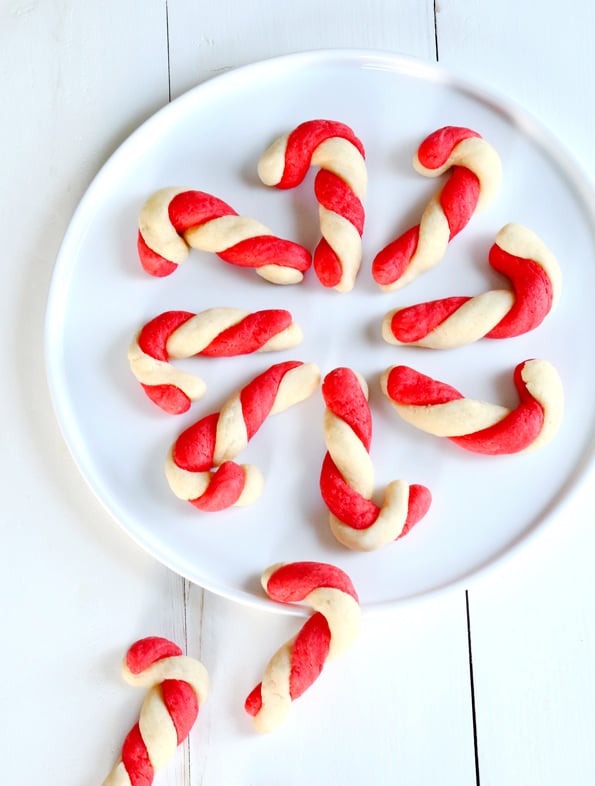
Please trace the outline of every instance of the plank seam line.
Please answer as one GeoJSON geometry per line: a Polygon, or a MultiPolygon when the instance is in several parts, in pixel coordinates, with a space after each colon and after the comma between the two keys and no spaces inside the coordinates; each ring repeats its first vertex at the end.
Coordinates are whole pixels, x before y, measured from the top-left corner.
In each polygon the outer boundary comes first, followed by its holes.
{"type": "Polygon", "coordinates": [[[480,786],[479,756],[478,749],[478,740],[477,727],[476,708],[474,678],[473,661],[471,635],[469,596],[467,589],[465,592],[466,613],[467,627],[467,638],[468,652],[470,685],[472,717],[475,766],[476,786],[480,786]]]}
{"type": "Polygon", "coordinates": [[[433,0],[433,10],[434,32],[434,36],[435,54],[436,62],[439,62],[438,32],[438,23],[437,19],[438,9],[438,0],[433,0]]]}
{"type": "Polygon", "coordinates": [[[168,102],[171,102],[172,98],[171,85],[171,69],[170,46],[169,14],[168,0],[165,0],[165,11],[166,33],[166,41],[167,61],[168,95],[168,102]]]}
{"type": "MultiPolygon", "coordinates": [[[[183,619],[183,624],[184,646],[186,655],[189,655],[189,642],[188,623],[189,607],[190,583],[188,579],[182,578],[183,619]]],[[[185,752],[185,765],[183,768],[183,776],[185,786],[191,785],[191,748],[190,739],[186,738],[185,743],[186,747],[185,752]]],[[[169,99],[171,102],[171,91],[169,99]]],[[[169,44],[169,35],[168,37],[168,46],[169,44]]]]}

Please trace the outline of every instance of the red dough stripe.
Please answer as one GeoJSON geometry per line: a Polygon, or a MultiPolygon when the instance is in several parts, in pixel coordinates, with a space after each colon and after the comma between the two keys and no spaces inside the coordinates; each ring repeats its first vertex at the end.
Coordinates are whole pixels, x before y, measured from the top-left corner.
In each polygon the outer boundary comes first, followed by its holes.
{"type": "Polygon", "coordinates": [[[167,342],[171,334],[195,315],[194,313],[185,311],[169,311],[161,314],[144,325],[139,334],[138,339],[138,343],[143,352],[158,360],[167,362],[170,358],[167,349],[167,342]]]}
{"type": "Polygon", "coordinates": [[[296,243],[270,235],[262,235],[243,240],[217,253],[220,258],[229,263],[239,267],[257,268],[266,265],[278,264],[304,272],[309,268],[312,262],[310,253],[303,247],[296,243]]]}
{"type": "Polygon", "coordinates": [[[420,226],[416,225],[391,242],[380,251],[373,260],[372,267],[373,278],[380,285],[387,286],[402,277],[406,269],[418,246],[420,226]]]}
{"type": "Polygon", "coordinates": [[[392,368],[387,378],[387,393],[390,399],[401,404],[419,406],[428,406],[442,404],[463,398],[462,394],[454,388],[446,384],[431,378],[409,367],[401,365],[392,368]]]}
{"type": "Polygon", "coordinates": [[[341,281],[343,270],[339,258],[326,239],[323,236],[316,247],[313,258],[313,264],[317,277],[323,286],[329,288],[337,287],[341,281]]]}
{"type": "Polygon", "coordinates": [[[139,674],[144,671],[154,663],[165,658],[182,655],[182,650],[174,643],[164,638],[158,637],[147,637],[136,642],[131,646],[127,652],[125,659],[127,667],[132,674],[139,674]]]}
{"type": "Polygon", "coordinates": [[[372,436],[372,420],[370,410],[365,396],[360,385],[351,369],[343,367],[334,370],[325,377],[322,386],[322,392],[326,405],[351,428],[363,444],[369,452],[372,436]]]}
{"type": "Polygon", "coordinates": [[[192,472],[199,472],[208,471],[212,466],[213,457],[215,448],[216,433],[219,413],[217,412],[206,416],[189,427],[180,434],[174,444],[173,451],[174,462],[183,469],[192,472]]]}
{"type": "Polygon", "coordinates": [[[320,481],[320,488],[322,497],[327,507],[341,521],[354,529],[363,530],[373,525],[380,513],[380,508],[371,500],[363,496],[351,487],[345,480],[334,463],[328,452],[324,458],[321,470],[320,481]]]}
{"type": "Polygon", "coordinates": [[[544,412],[542,407],[529,392],[522,378],[522,373],[525,361],[516,367],[514,373],[514,382],[522,403],[506,417],[491,427],[465,436],[449,438],[454,442],[462,447],[479,453],[490,454],[505,452],[512,453],[521,451],[533,442],[541,431],[544,420],[544,412]]]}
{"type": "Polygon", "coordinates": [[[356,228],[360,236],[363,232],[365,217],[365,211],[362,203],[345,181],[330,171],[322,169],[316,175],[314,187],[316,197],[319,204],[331,211],[344,217],[356,228]]]}
{"type": "Polygon", "coordinates": [[[153,783],[155,771],[150,760],[148,752],[140,731],[139,723],[136,723],[125,738],[122,748],[121,757],[132,786],[149,786],[153,783]]]}
{"type": "Polygon", "coordinates": [[[289,311],[281,309],[273,309],[249,314],[239,323],[224,330],[199,353],[203,356],[226,357],[255,352],[269,340],[292,324],[292,318],[289,311]]]}
{"type": "Polygon", "coordinates": [[[157,277],[164,277],[169,275],[174,272],[178,265],[165,258],[151,249],[145,241],[140,231],[137,233],[137,251],[141,265],[147,274],[157,277]]]}
{"type": "Polygon", "coordinates": [[[313,152],[325,140],[334,137],[341,137],[352,143],[364,158],[365,153],[362,143],[348,126],[339,122],[327,120],[314,120],[304,122],[295,128],[289,135],[285,155],[285,165],[283,175],[277,187],[284,189],[291,188],[302,182],[308,170],[313,152]]]}
{"type": "Polygon", "coordinates": [[[193,500],[189,500],[192,505],[198,509],[207,512],[215,512],[229,508],[236,503],[245,487],[245,473],[241,466],[231,460],[222,463],[213,475],[206,491],[199,497],[193,500]]]}
{"type": "Polygon", "coordinates": [[[169,218],[176,231],[181,234],[187,230],[223,216],[238,216],[237,212],[223,200],[205,192],[193,190],[189,190],[179,194],[172,199],[168,208],[169,218]]]}
{"type": "Polygon", "coordinates": [[[359,602],[358,596],[349,576],[339,568],[322,563],[312,562],[297,562],[281,566],[274,571],[268,580],[266,590],[271,599],[284,603],[298,602],[304,600],[309,593],[318,588],[327,587],[337,589],[350,595],[359,602]]]}
{"type": "MultiPolygon", "coordinates": [[[[329,652],[331,635],[327,620],[321,613],[317,612],[308,619],[295,638],[292,649],[292,658],[289,685],[289,692],[292,700],[299,698],[316,680],[320,675],[329,652]]],[[[245,702],[245,708],[248,714],[255,716],[260,710],[262,706],[261,683],[259,683],[248,696],[245,702]]]]}
{"type": "Polygon", "coordinates": [[[432,497],[430,490],[425,486],[421,484],[411,484],[409,487],[408,512],[400,537],[402,537],[408,533],[414,525],[418,523],[427,513],[431,505],[432,497]]]}
{"type": "MultiPolygon", "coordinates": [[[[373,525],[382,510],[371,500],[364,497],[348,485],[327,452],[323,461],[320,480],[321,494],[325,503],[331,512],[341,521],[356,530],[363,530],[373,525]]],[[[428,488],[420,484],[410,484],[409,489],[408,510],[405,522],[399,537],[403,537],[409,530],[425,516],[431,505],[431,494],[428,488]]]]}
{"type": "Polygon", "coordinates": [[[176,730],[178,745],[182,742],[188,735],[197,718],[199,711],[199,705],[195,692],[189,684],[182,680],[171,679],[161,682],[162,698],[176,730]]]}
{"type": "Polygon", "coordinates": [[[477,207],[480,191],[480,181],[474,173],[463,167],[453,167],[450,178],[444,186],[440,194],[440,203],[447,220],[450,231],[450,239],[457,235],[469,222],[477,207]]]}
{"type": "Polygon", "coordinates": [[[262,696],[261,691],[262,687],[262,683],[258,683],[246,698],[244,706],[246,712],[253,717],[262,709],[262,696]]]}
{"type": "Polygon", "coordinates": [[[478,133],[468,128],[452,126],[446,126],[430,134],[420,145],[418,149],[418,159],[423,166],[429,169],[438,169],[445,164],[451,154],[454,147],[464,140],[470,138],[481,138],[478,133]]]}
{"type": "Polygon", "coordinates": [[[400,309],[393,316],[390,323],[392,332],[396,339],[403,343],[415,342],[421,339],[437,327],[460,308],[463,304],[469,301],[471,297],[450,297],[439,300],[422,303],[400,309]]]}
{"type": "Polygon", "coordinates": [[[297,635],[293,645],[291,670],[290,675],[290,695],[292,700],[296,699],[308,689],[320,675],[329,652],[331,637],[330,629],[327,621],[323,614],[317,612],[309,618],[297,635]]]}
{"type": "Polygon", "coordinates": [[[249,440],[254,434],[260,427],[268,415],[274,403],[281,382],[286,373],[292,369],[303,364],[299,361],[289,361],[272,366],[263,373],[255,378],[242,389],[240,396],[242,411],[249,440]]]}
{"type": "Polygon", "coordinates": [[[186,412],[191,406],[191,399],[181,390],[175,386],[170,384],[148,385],[141,383],[142,387],[149,399],[166,412],[170,414],[180,414],[186,412]]]}
{"type": "Polygon", "coordinates": [[[533,399],[524,403],[492,427],[463,436],[448,438],[453,442],[466,449],[478,453],[493,455],[499,453],[515,453],[523,450],[535,440],[541,431],[544,420],[544,411],[538,402],[533,399]]]}
{"type": "Polygon", "coordinates": [[[489,254],[489,262],[493,268],[512,280],[515,294],[515,301],[509,312],[486,336],[490,338],[504,338],[518,335],[527,332],[540,325],[552,308],[554,294],[551,280],[543,268],[537,262],[512,255],[494,243],[489,254]]]}

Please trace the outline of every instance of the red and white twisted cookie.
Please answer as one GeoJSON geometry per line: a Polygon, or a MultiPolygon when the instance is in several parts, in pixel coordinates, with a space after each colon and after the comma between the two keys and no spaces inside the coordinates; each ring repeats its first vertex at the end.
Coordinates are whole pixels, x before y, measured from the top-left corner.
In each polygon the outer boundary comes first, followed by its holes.
{"type": "Polygon", "coordinates": [[[361,264],[362,254],[361,238],[365,216],[363,203],[367,187],[367,175],[364,146],[349,127],[342,123],[328,120],[317,119],[302,123],[289,133],[280,137],[265,151],[258,164],[258,173],[264,184],[282,189],[294,188],[303,181],[310,166],[321,167],[315,178],[314,190],[319,206],[320,229],[323,236],[314,252],[314,269],[321,283],[326,287],[332,287],[343,293],[352,290],[361,264]]]}
{"type": "Polygon", "coordinates": [[[466,226],[475,211],[482,209],[490,202],[498,189],[501,181],[501,162],[494,148],[475,132],[466,128],[447,126],[432,133],[422,142],[413,160],[413,166],[420,174],[430,177],[440,176],[448,170],[452,170],[446,184],[430,201],[423,212],[420,223],[390,243],[377,254],[372,264],[373,279],[386,291],[397,289],[409,283],[422,273],[438,264],[445,254],[449,241],[466,226]]]}
{"type": "Polygon", "coordinates": [[[200,399],[205,394],[206,386],[198,376],[177,369],[169,363],[170,359],[188,358],[193,356],[228,357],[258,352],[278,351],[296,346],[303,338],[301,330],[286,310],[276,309],[248,312],[233,308],[212,308],[197,314],[184,311],[170,311],[160,314],[144,326],[130,345],[128,354],[131,370],[150,399],[161,408],[172,415],[186,412],[193,401],[200,399]]]}
{"type": "Polygon", "coordinates": [[[271,567],[262,574],[261,582],[270,599],[284,603],[303,602],[315,610],[298,634],[283,645],[267,664],[261,683],[254,688],[245,701],[245,709],[254,719],[254,728],[263,733],[272,731],[282,723],[290,709],[291,702],[303,694],[319,676],[326,661],[336,659],[350,647],[359,632],[361,615],[358,596],[349,577],[340,569],[329,564],[314,562],[298,562],[271,567]]]}
{"type": "Polygon", "coordinates": [[[368,551],[379,548],[406,534],[426,513],[431,503],[431,493],[425,486],[409,484],[401,479],[388,483],[382,507],[377,506],[371,499],[374,489],[374,470],[369,453],[372,435],[372,422],[365,381],[349,368],[337,368],[328,374],[323,381],[322,392],[327,408],[324,414],[323,428],[327,452],[322,465],[320,484],[322,496],[330,511],[329,520],[331,529],[337,540],[349,548],[368,551]]]}
{"type": "Polygon", "coordinates": [[[409,345],[440,349],[456,347],[473,342],[483,337],[497,339],[514,337],[530,331],[539,326],[550,311],[556,306],[561,291],[561,272],[555,257],[534,233],[520,224],[508,224],[500,230],[489,254],[489,262],[494,269],[511,279],[513,290],[491,290],[474,297],[451,297],[396,309],[388,313],[383,320],[382,335],[388,343],[409,345]]]}
{"type": "Polygon", "coordinates": [[[530,359],[519,364],[514,371],[514,382],[520,398],[520,404],[513,410],[483,401],[464,398],[460,392],[448,385],[430,378],[406,366],[395,366],[384,372],[381,381],[382,389],[402,418],[423,431],[449,439],[466,450],[484,454],[497,455],[524,452],[542,447],[552,439],[561,424],[564,406],[563,388],[559,375],[550,363],[541,359],[530,359]]]}
{"type": "Polygon", "coordinates": [[[260,471],[252,465],[239,465],[233,461],[269,416],[280,412],[310,396],[321,381],[317,365],[295,361],[286,361],[272,366],[254,379],[226,401],[221,410],[203,418],[182,432],[173,445],[166,460],[166,476],[173,493],[203,511],[216,511],[233,506],[251,504],[262,492],[263,480],[260,471]],[[218,468],[214,473],[211,468],[218,468]]]}
{"type": "Polygon", "coordinates": [[[254,219],[238,215],[234,209],[220,199],[208,193],[170,186],[152,194],[142,208],[139,216],[138,251],[142,267],[151,275],[162,277],[170,274],[188,257],[189,247],[214,253],[225,261],[237,266],[253,268],[263,278],[275,284],[293,284],[302,281],[304,272],[311,266],[311,254],[299,244],[275,236],[267,227],[254,219]]]}
{"type": "Polygon", "coordinates": [[[122,671],[124,679],[133,686],[150,688],[140,711],[139,720],[127,736],[122,747],[121,758],[104,781],[102,786],[149,786],[153,781],[155,772],[163,767],[173,756],[177,747],[188,735],[207,697],[209,682],[207,671],[198,660],[182,655],[182,650],[178,646],[164,638],[150,637],[138,641],[130,647],[125,658],[122,671]]]}

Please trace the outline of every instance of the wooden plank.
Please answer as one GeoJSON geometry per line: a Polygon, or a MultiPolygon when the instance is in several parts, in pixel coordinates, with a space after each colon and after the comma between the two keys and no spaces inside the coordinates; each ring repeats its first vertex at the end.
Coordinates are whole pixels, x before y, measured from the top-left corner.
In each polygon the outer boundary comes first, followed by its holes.
{"type": "MultiPolygon", "coordinates": [[[[562,783],[592,783],[595,777],[595,761],[590,740],[595,723],[595,688],[592,676],[595,642],[591,621],[595,605],[591,555],[595,546],[595,510],[591,496],[584,489],[558,517],[553,526],[511,562],[470,592],[471,637],[475,683],[480,778],[482,784],[518,784],[524,786],[552,786],[562,783]]],[[[552,2],[541,3],[538,11],[524,13],[512,0],[491,4],[461,0],[441,1],[437,19],[440,63],[485,85],[487,89],[517,102],[542,122],[591,179],[595,174],[595,157],[592,140],[595,117],[591,103],[585,103],[592,68],[591,39],[595,10],[592,4],[582,3],[570,9],[552,2]]]]}
{"type": "Polygon", "coordinates": [[[595,684],[592,677],[595,654],[595,633],[592,622],[595,605],[592,558],[595,547],[595,503],[585,494],[577,496],[563,516],[533,544],[470,593],[471,634],[475,683],[481,784],[511,783],[526,786],[554,786],[561,783],[592,783],[595,779],[595,760],[592,743],[592,731],[595,726],[595,684]]]}
{"type": "Polygon", "coordinates": [[[265,1],[247,4],[189,4],[181,0],[169,0],[168,7],[172,95],[176,96],[208,78],[231,68],[279,55],[305,50],[333,48],[356,48],[392,51],[431,60],[435,59],[434,16],[434,3],[405,0],[395,3],[390,0],[370,0],[364,3],[327,0],[323,3],[311,0],[281,5],[265,1]]]}
{"type": "MultiPolygon", "coordinates": [[[[180,580],[141,551],[111,520],[82,481],[58,430],[47,393],[42,344],[47,290],[57,251],[73,209],[99,166],[132,129],[167,100],[168,93],[165,15],[162,0],[143,3],[140,35],[131,34],[139,28],[137,4],[113,0],[97,4],[14,2],[0,5],[0,86],[4,114],[0,130],[4,195],[2,214],[3,258],[10,261],[0,298],[8,375],[2,387],[3,426],[0,447],[3,482],[3,566],[0,579],[5,604],[3,616],[4,670],[9,690],[6,708],[11,718],[3,724],[4,778],[15,783],[29,779],[22,773],[41,767],[46,781],[70,785],[102,780],[117,757],[125,735],[136,719],[143,696],[120,680],[120,663],[126,649],[140,635],[178,635],[184,606],[180,580]]],[[[182,757],[160,782],[174,785],[184,782],[182,757]]]]}
{"type": "Polygon", "coordinates": [[[188,608],[189,651],[201,659],[212,675],[211,693],[191,738],[191,771],[193,782],[230,785],[242,782],[272,786],[281,779],[286,786],[297,786],[306,782],[360,786],[372,777],[379,786],[401,782],[413,786],[426,786],[431,783],[475,785],[475,772],[464,595],[458,591],[435,602],[364,620],[361,634],[354,647],[339,660],[327,665],[316,683],[294,703],[285,724],[269,735],[258,735],[242,706],[246,696],[260,680],[266,663],[279,646],[297,632],[304,619],[245,608],[191,587],[188,608]]]}

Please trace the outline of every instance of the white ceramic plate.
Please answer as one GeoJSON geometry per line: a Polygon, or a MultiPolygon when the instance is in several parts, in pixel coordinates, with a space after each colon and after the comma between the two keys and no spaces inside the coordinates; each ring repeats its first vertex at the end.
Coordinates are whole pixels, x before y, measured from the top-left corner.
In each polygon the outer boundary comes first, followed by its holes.
{"type": "Polygon", "coordinates": [[[73,218],[57,260],[47,315],[47,365],[53,401],[67,442],[84,477],[110,513],[142,547],[178,573],[216,593],[268,609],[277,608],[263,596],[258,577],[264,568],[279,561],[318,560],[338,564],[351,575],[366,610],[381,610],[461,584],[508,554],[553,516],[584,473],[592,452],[595,406],[591,340],[595,336],[593,198],[566,156],[526,114],[434,67],[391,55],[352,50],[293,55],[237,69],[193,89],[152,117],[127,140],[97,175],[73,218]],[[434,501],[429,514],[404,538],[374,553],[349,552],[333,540],[317,484],[324,450],[321,422],[324,406],[320,395],[268,420],[238,460],[259,465],[267,481],[263,497],[251,507],[204,515],[171,494],[163,472],[164,457],[172,441],[189,424],[218,408],[231,393],[271,364],[291,358],[317,362],[323,375],[339,365],[349,365],[368,378],[375,429],[372,450],[379,499],[387,482],[398,477],[430,487],[434,501]],[[369,177],[363,265],[355,290],[345,295],[321,288],[312,270],[303,285],[283,288],[266,283],[252,272],[231,267],[214,256],[197,252],[169,278],[155,279],[143,273],[136,255],[137,215],[146,197],[158,188],[174,184],[211,192],[280,234],[313,248],[318,239],[317,209],[312,190],[314,172],[298,190],[280,191],[261,186],[256,175],[257,159],[272,140],[304,120],[322,116],[349,124],[366,146],[369,177]],[[523,223],[540,235],[558,257],[565,280],[559,308],[534,333],[508,341],[486,341],[448,352],[389,347],[380,339],[381,316],[393,306],[457,294],[475,294],[502,284],[487,264],[487,252],[501,226],[511,221],[523,223]],[[512,369],[529,357],[545,357],[557,366],[565,385],[567,404],[563,427],[549,447],[530,455],[489,458],[468,453],[449,442],[426,435],[401,422],[379,391],[379,375],[387,366],[402,362],[458,388],[465,395],[515,407],[512,369]],[[292,351],[225,360],[191,359],[179,364],[202,375],[209,393],[183,416],[167,416],[147,399],[128,369],[127,348],[135,332],[148,320],[169,308],[198,312],[215,305],[245,308],[287,307],[306,333],[304,343],[292,351]],[[443,125],[467,125],[482,134],[501,154],[504,173],[501,195],[452,242],[442,264],[396,294],[382,294],[371,278],[370,263],[377,250],[416,222],[438,184],[414,173],[410,161],[421,140],[443,125]]]}

